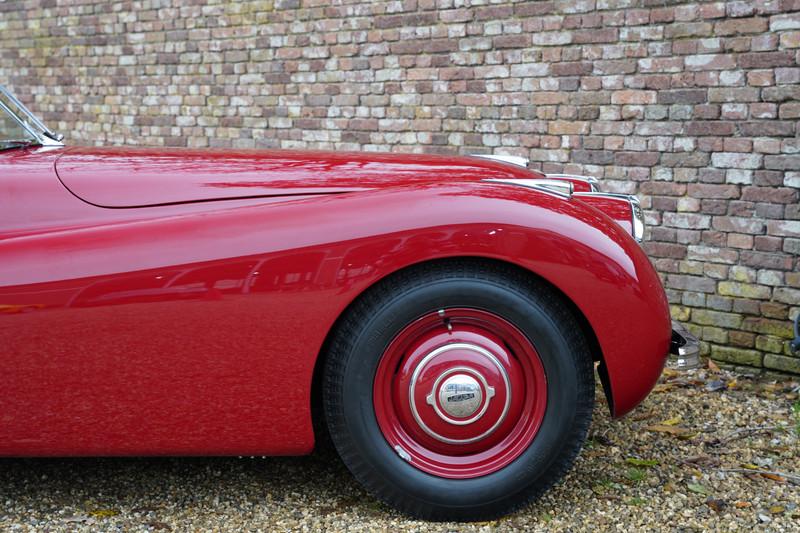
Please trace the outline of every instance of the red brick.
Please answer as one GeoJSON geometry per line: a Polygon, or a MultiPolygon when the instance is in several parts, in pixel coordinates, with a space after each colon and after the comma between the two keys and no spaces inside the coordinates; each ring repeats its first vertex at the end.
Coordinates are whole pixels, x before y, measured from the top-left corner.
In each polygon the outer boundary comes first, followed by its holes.
{"type": "Polygon", "coordinates": [[[759,268],[764,268],[778,270],[792,270],[793,266],[793,262],[792,257],[784,254],[759,252],[755,251],[741,251],[741,260],[744,265],[759,268]]]}
{"type": "Polygon", "coordinates": [[[726,232],[731,232],[753,234],[763,234],[765,226],[763,221],[755,218],[737,217],[726,217],[718,216],[713,218],[712,226],[714,229],[726,232]]]}
{"type": "Polygon", "coordinates": [[[765,86],[774,85],[775,79],[774,72],[771,70],[758,70],[756,71],[752,71],[747,73],[747,81],[748,85],[755,86],[765,86]]]}
{"type": "Polygon", "coordinates": [[[797,189],[782,187],[744,187],[742,193],[742,199],[748,201],[763,202],[787,204],[797,202],[798,198],[798,193],[797,189]]]}
{"type": "Polygon", "coordinates": [[[760,33],[766,31],[768,27],[767,19],[759,17],[750,18],[728,19],[716,23],[714,27],[714,34],[718,36],[727,36],[741,34],[747,34],[760,33]]]}
{"type": "Polygon", "coordinates": [[[761,251],[772,252],[776,252],[780,251],[783,243],[783,239],[777,237],[762,235],[755,237],[754,244],[756,250],[761,251]]]}
{"type": "Polygon", "coordinates": [[[740,68],[768,68],[784,66],[792,66],[796,65],[795,56],[794,52],[788,51],[777,51],[775,52],[759,52],[742,54],[738,56],[738,63],[740,68]]]}
{"type": "Polygon", "coordinates": [[[516,4],[514,8],[515,15],[521,17],[532,17],[546,15],[552,13],[554,9],[554,1],[539,1],[537,2],[528,2],[516,4]]]}
{"type": "Polygon", "coordinates": [[[677,89],[675,90],[669,90],[659,91],[657,97],[658,104],[698,104],[706,102],[707,97],[707,93],[706,89],[677,89]]]}
{"type": "Polygon", "coordinates": [[[644,166],[648,167],[656,165],[658,162],[661,154],[656,152],[623,152],[625,151],[615,153],[615,164],[623,166],[644,166]]]}
{"type": "Polygon", "coordinates": [[[496,37],[493,40],[494,46],[499,49],[508,48],[523,48],[531,45],[531,39],[530,35],[520,34],[508,35],[496,37]]]}
{"type": "Polygon", "coordinates": [[[623,91],[617,91],[612,94],[612,103],[617,104],[652,104],[656,103],[657,93],[653,91],[621,90],[623,91]]]}
{"type": "Polygon", "coordinates": [[[686,134],[694,136],[719,136],[732,135],[735,130],[735,124],[731,122],[719,121],[697,121],[695,122],[690,122],[686,124],[686,134]]]}
{"type": "Polygon", "coordinates": [[[591,29],[581,30],[573,32],[573,42],[577,44],[602,43],[609,43],[616,42],[619,38],[617,28],[605,28],[603,29],[591,29]]]}
{"type": "Polygon", "coordinates": [[[574,62],[555,63],[551,67],[552,74],[556,76],[577,76],[591,73],[592,69],[592,62],[579,62],[574,62]]]}
{"type": "Polygon", "coordinates": [[[745,249],[751,249],[753,246],[754,239],[752,235],[737,234],[733,233],[729,233],[727,236],[727,246],[732,248],[745,249]]]}
{"type": "Polygon", "coordinates": [[[738,198],[740,194],[738,185],[725,185],[703,184],[689,184],[687,192],[688,195],[694,198],[718,198],[727,199],[738,198]]]}
{"type": "Polygon", "coordinates": [[[699,5],[698,14],[700,18],[707,19],[721,18],[725,16],[725,4],[722,2],[714,2],[712,3],[699,5]]]}
{"type": "Polygon", "coordinates": [[[403,27],[415,27],[429,25],[436,23],[437,16],[435,12],[430,12],[426,13],[408,14],[378,16],[374,18],[375,27],[381,29],[403,27]]]}
{"type": "Polygon", "coordinates": [[[686,246],[681,244],[676,244],[661,242],[647,242],[643,244],[646,251],[651,257],[660,257],[678,259],[684,259],[686,256],[686,246]]]}

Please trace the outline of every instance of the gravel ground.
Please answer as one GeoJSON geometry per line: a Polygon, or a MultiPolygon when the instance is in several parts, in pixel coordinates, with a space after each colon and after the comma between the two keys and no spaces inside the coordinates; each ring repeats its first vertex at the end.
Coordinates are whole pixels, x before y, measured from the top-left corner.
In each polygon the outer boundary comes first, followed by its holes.
{"type": "Polygon", "coordinates": [[[795,428],[800,422],[791,409],[798,399],[797,383],[746,378],[713,368],[680,375],[667,370],[653,394],[635,412],[622,420],[611,421],[600,393],[590,439],[567,478],[537,502],[511,516],[492,522],[468,524],[439,524],[408,520],[366,495],[330,450],[304,458],[224,458],[0,460],[0,531],[308,531],[331,530],[374,531],[482,531],[498,530],[607,531],[731,531],[735,530],[800,531],[800,479],[788,475],[800,475],[800,439],[795,428]]]}

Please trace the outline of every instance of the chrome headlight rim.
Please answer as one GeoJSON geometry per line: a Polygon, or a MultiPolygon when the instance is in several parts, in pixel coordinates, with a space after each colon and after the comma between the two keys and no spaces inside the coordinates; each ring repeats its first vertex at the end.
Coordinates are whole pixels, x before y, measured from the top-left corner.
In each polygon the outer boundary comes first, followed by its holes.
{"type": "Polygon", "coordinates": [[[640,200],[635,196],[629,194],[629,201],[631,209],[632,227],[633,228],[632,233],[634,238],[638,243],[642,243],[644,239],[645,227],[645,219],[640,200]]]}

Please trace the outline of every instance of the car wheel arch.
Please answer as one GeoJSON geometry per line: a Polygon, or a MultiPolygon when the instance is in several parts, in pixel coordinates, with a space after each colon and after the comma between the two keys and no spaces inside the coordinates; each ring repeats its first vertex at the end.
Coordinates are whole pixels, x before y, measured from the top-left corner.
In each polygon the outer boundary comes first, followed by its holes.
{"type": "Polygon", "coordinates": [[[586,316],[572,300],[558,287],[537,273],[510,261],[480,256],[460,256],[455,256],[431,259],[410,264],[396,270],[387,273],[359,292],[339,314],[329,329],[317,355],[312,376],[309,398],[316,445],[329,440],[323,417],[321,388],[323,371],[331,340],[343,319],[354,306],[371,291],[376,289],[392,277],[402,275],[416,269],[428,267],[432,265],[456,262],[467,262],[476,266],[501,265],[533,277],[547,285],[559,295],[579,324],[592,354],[593,362],[599,363],[600,380],[610,409],[613,414],[613,402],[612,391],[605,368],[601,346],[595,332],[586,316]]]}

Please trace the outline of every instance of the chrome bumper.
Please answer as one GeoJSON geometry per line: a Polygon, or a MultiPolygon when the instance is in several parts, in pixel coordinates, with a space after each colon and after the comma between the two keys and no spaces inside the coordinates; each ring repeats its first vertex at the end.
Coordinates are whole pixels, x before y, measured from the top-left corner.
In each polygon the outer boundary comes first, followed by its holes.
{"type": "Polygon", "coordinates": [[[677,356],[674,360],[678,370],[686,370],[698,368],[700,365],[700,345],[698,339],[687,330],[683,325],[676,321],[672,321],[672,337],[670,347],[670,354],[677,356]]]}

